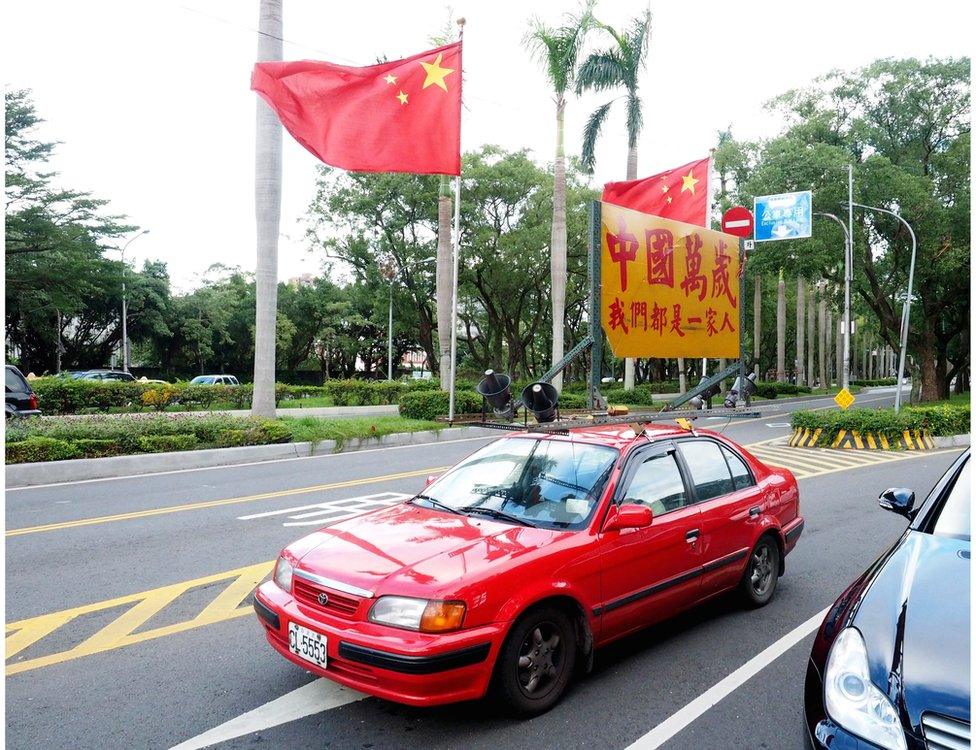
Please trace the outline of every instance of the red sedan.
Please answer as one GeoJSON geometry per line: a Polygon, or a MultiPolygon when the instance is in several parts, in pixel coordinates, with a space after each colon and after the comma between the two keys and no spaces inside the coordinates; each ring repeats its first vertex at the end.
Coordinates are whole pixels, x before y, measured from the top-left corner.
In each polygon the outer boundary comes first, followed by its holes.
{"type": "Polygon", "coordinates": [[[691,432],[668,426],[605,425],[570,430],[567,434],[518,433],[496,440],[467,458],[404,503],[334,523],[284,548],[271,579],[257,589],[253,603],[270,644],[288,659],[311,672],[391,701],[425,706],[479,698],[491,691],[521,716],[544,712],[557,702],[575,671],[590,666],[594,649],[734,588],[749,606],[762,606],[772,598],[787,555],[803,530],[796,479],[785,469],[768,467],[726,437],[704,430],[691,432]]]}

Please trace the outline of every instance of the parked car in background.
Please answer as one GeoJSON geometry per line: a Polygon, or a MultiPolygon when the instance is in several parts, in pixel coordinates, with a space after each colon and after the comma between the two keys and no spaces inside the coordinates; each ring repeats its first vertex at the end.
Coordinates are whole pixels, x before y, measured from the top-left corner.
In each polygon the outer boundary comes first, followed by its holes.
{"type": "Polygon", "coordinates": [[[235,376],[221,374],[219,375],[201,375],[193,378],[190,382],[191,385],[227,385],[234,386],[241,385],[235,376]]]}
{"type": "Polygon", "coordinates": [[[41,412],[38,403],[38,399],[32,388],[19,369],[11,365],[6,365],[5,372],[5,384],[6,388],[5,411],[6,418],[19,417],[40,416],[41,412]]]}
{"type": "Polygon", "coordinates": [[[890,750],[946,750],[970,747],[971,717],[970,652],[971,483],[970,454],[968,450],[957,459],[921,504],[916,504],[913,490],[900,488],[887,489],[879,498],[881,507],[909,518],[909,527],[896,543],[851,585],[831,607],[815,639],[806,674],[805,709],[808,738],[815,748],[886,748],[890,750]]]}
{"type": "Polygon", "coordinates": [[[565,434],[517,433],[495,441],[468,457],[406,502],[336,522],[284,548],[270,580],[259,586],[252,600],[270,646],[299,667],[352,688],[393,701],[426,706],[480,698],[491,689],[519,715],[536,715],[557,703],[579,664],[585,672],[595,649],[727,591],[737,590],[749,608],[768,604],[803,528],[797,482],[789,470],[767,466],[729,439],[714,432],[648,424],[637,431],[627,424],[568,429],[565,434]]]}
{"type": "Polygon", "coordinates": [[[118,381],[125,381],[130,382],[135,381],[135,377],[130,373],[118,370],[106,369],[95,369],[82,372],[76,379],[89,380],[118,381]]]}

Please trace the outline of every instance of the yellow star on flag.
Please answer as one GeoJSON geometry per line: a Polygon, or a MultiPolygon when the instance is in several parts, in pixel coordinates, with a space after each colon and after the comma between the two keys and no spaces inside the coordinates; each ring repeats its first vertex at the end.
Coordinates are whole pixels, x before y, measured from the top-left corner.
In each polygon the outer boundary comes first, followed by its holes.
{"type": "Polygon", "coordinates": [[[454,72],[454,70],[441,67],[442,58],[443,54],[439,52],[433,63],[419,62],[424,68],[426,72],[426,77],[422,87],[424,89],[431,85],[437,85],[445,91],[448,90],[444,79],[448,75],[454,72]]]}
{"type": "Polygon", "coordinates": [[[396,76],[392,75],[393,74],[389,74],[385,76],[385,80],[387,84],[395,84],[397,80],[396,76]]]}
{"type": "Polygon", "coordinates": [[[667,199],[667,203],[670,204],[672,203],[672,196],[668,196],[667,199]]]}
{"type": "Polygon", "coordinates": [[[688,189],[694,196],[695,192],[695,186],[700,180],[694,177],[693,170],[690,170],[688,175],[682,176],[682,184],[681,193],[688,189]]]}
{"type": "Polygon", "coordinates": [[[662,186],[662,192],[665,193],[666,193],[670,190],[669,185],[666,184],[662,186]]]}
{"type": "Polygon", "coordinates": [[[402,106],[408,103],[408,96],[404,91],[400,90],[396,97],[400,102],[402,106]]]}

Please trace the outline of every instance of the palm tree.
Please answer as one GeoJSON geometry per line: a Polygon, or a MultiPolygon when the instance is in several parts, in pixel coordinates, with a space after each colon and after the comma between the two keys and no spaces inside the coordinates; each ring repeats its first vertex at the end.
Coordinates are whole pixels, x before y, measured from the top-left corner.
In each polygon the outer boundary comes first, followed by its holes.
{"type": "Polygon", "coordinates": [[[776,376],[778,382],[786,382],[785,357],[786,327],[786,307],[785,284],[782,268],[780,270],[777,292],[777,368],[776,376]]]}
{"type": "Polygon", "coordinates": [[[449,391],[450,383],[451,305],[453,277],[453,264],[451,240],[451,230],[453,203],[450,187],[450,179],[446,176],[441,176],[439,185],[437,247],[436,260],[436,305],[439,351],[439,379],[441,390],[449,391]]]}
{"type": "MultiPolygon", "coordinates": [[[[579,14],[566,16],[562,25],[554,28],[534,19],[524,42],[545,66],[547,80],[554,90],[556,110],[556,143],[554,167],[553,214],[551,229],[551,245],[552,359],[553,366],[564,357],[564,330],[567,271],[566,182],[564,140],[564,119],[567,91],[572,84],[584,38],[592,22],[592,0],[588,0],[579,14]]],[[[552,383],[558,389],[562,389],[562,372],[553,377],[552,383]]]]}
{"type": "Polygon", "coordinates": [[[761,289],[761,276],[757,273],[754,278],[753,320],[753,350],[754,371],[758,380],[761,376],[760,370],[761,336],[761,322],[762,318],[761,313],[762,302],[761,289]]]}
{"type": "MultiPolygon", "coordinates": [[[[611,48],[593,52],[585,59],[576,75],[576,93],[580,95],[584,90],[607,91],[622,87],[626,90],[626,124],[628,135],[628,148],[626,180],[634,180],[637,175],[637,142],[643,124],[642,103],[638,93],[638,78],[645,65],[649,40],[651,16],[649,8],[644,14],[631,21],[630,27],[623,31],[618,31],[612,27],[594,20],[594,25],[609,34],[615,42],[611,48]]],[[[595,144],[614,99],[597,108],[590,116],[584,129],[581,159],[583,168],[592,174],[595,163],[595,144]]],[[[626,359],[625,364],[625,389],[634,389],[634,359],[626,359]]]]}
{"type": "Polygon", "coordinates": [[[796,326],[796,345],[797,349],[796,360],[796,371],[797,369],[796,382],[797,385],[805,385],[805,361],[804,357],[805,351],[805,313],[806,315],[804,296],[805,286],[803,276],[797,276],[796,326]]]}
{"type": "MultiPolygon", "coordinates": [[[[276,317],[277,309],[277,263],[281,197],[281,126],[275,114],[262,98],[257,97],[256,130],[255,203],[257,259],[256,270],[256,313],[254,369],[254,383],[251,411],[252,415],[273,418],[275,414],[276,317]]],[[[260,0],[257,60],[282,60],[282,0],[260,0]]]]}

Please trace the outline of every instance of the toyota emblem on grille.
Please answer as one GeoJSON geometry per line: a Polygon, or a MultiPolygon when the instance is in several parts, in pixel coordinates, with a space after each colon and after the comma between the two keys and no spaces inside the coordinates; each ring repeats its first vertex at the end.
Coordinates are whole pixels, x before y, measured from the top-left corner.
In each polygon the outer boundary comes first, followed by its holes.
{"type": "Polygon", "coordinates": [[[318,594],[317,599],[318,603],[323,606],[327,605],[329,601],[329,595],[323,592],[318,594]]]}

